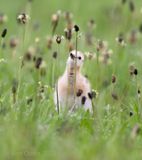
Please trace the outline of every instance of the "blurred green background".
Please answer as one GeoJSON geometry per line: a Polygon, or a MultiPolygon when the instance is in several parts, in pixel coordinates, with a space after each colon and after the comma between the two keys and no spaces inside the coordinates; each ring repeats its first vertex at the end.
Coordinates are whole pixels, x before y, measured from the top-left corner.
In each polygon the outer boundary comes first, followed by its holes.
{"type": "MultiPolygon", "coordinates": [[[[121,159],[138,160],[142,159],[142,130],[141,132],[142,124],[142,102],[141,95],[138,95],[138,90],[142,90],[142,71],[141,67],[142,57],[142,34],[139,27],[142,23],[142,4],[141,0],[134,1],[128,0],[125,1],[121,0],[62,0],[34,0],[30,2],[27,0],[0,0],[0,13],[6,14],[8,18],[7,22],[0,25],[0,33],[6,27],[8,31],[6,37],[1,41],[0,60],[0,159],[5,160],[25,160],[23,159],[42,160],[54,159],[63,160],[88,160],[100,159],[119,160],[121,159]],[[95,116],[93,117],[82,110],[77,111],[71,116],[64,114],[57,115],[53,101],[53,96],[54,88],[52,80],[53,72],[53,67],[55,64],[55,76],[54,83],[60,75],[64,72],[68,50],[64,39],[59,48],[55,42],[51,50],[46,47],[47,40],[46,37],[52,34],[51,15],[59,10],[62,12],[68,11],[73,14],[73,23],[79,25],[81,36],[78,41],[78,49],[84,52],[97,52],[95,44],[89,46],[84,43],[85,34],[88,30],[87,24],[90,19],[94,19],[96,26],[92,33],[95,40],[102,40],[107,41],[109,48],[113,50],[110,65],[101,63],[97,63],[96,59],[91,60],[87,59],[82,70],[83,74],[87,74],[91,83],[93,89],[95,89],[99,92],[98,97],[94,100],[95,106],[95,116]],[[25,65],[24,69],[20,69],[21,61],[20,57],[24,55],[31,46],[36,49],[36,56],[41,56],[46,63],[45,76],[39,77],[39,70],[35,69],[34,64],[25,65]],[[19,13],[27,12],[27,8],[31,18],[27,26],[24,38],[24,26],[18,25],[16,19],[19,13]],[[16,49],[11,49],[9,45],[10,38],[14,36],[18,37],[20,42],[16,49]],[[122,32],[127,45],[124,47],[118,44],[115,39],[122,32]],[[138,71],[138,75],[130,77],[129,68],[131,63],[138,71]],[[129,41],[129,37],[134,29],[136,32],[136,42],[132,45],[129,41]],[[13,103],[13,98],[12,88],[18,85],[19,89],[16,93],[17,101],[13,103]],[[58,59],[53,59],[52,53],[57,50],[59,55],[58,59]],[[116,84],[111,83],[112,73],[116,76],[116,84]],[[39,29],[35,31],[33,27],[37,22],[39,29]],[[131,3],[134,3],[134,11],[130,11],[131,3]],[[35,43],[35,38],[39,38],[39,43],[35,43]],[[44,85],[44,93],[39,92],[44,85]],[[1,47],[3,43],[7,44],[5,48],[1,47]],[[37,97],[37,95],[42,97],[40,101],[37,97]]],[[[60,35],[64,35],[64,29],[67,25],[62,17],[55,34],[60,35]]],[[[73,36],[73,43],[75,40],[75,36],[73,36]]]]}

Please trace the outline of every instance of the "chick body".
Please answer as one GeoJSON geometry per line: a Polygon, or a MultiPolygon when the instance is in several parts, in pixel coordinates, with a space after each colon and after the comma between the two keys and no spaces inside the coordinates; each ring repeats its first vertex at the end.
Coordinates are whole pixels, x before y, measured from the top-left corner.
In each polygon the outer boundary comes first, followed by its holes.
{"type": "Polygon", "coordinates": [[[54,94],[54,101],[57,107],[57,90],[58,92],[58,96],[59,106],[60,110],[64,109],[68,109],[71,111],[79,107],[83,107],[86,110],[90,110],[88,111],[92,112],[92,104],[91,100],[88,96],[88,92],[89,94],[91,91],[91,87],[89,82],[86,77],[84,77],[81,73],[81,67],[83,63],[84,59],[84,57],[82,53],[78,51],[76,55],[76,51],[71,51],[71,53],[67,61],[67,64],[66,69],[64,73],[59,79],[57,83],[57,88],[54,94]],[[72,56],[77,56],[76,66],[75,66],[75,62],[72,56]],[[81,93],[78,92],[80,91],[81,93]],[[75,68],[76,67],[76,70],[75,68]]]}

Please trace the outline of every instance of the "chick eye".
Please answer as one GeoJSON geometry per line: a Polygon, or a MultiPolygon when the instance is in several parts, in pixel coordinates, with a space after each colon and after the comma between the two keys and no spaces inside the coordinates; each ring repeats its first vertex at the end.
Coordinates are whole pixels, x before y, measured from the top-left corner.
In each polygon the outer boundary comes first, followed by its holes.
{"type": "Polygon", "coordinates": [[[81,60],[81,57],[79,55],[78,59],[81,60]]]}

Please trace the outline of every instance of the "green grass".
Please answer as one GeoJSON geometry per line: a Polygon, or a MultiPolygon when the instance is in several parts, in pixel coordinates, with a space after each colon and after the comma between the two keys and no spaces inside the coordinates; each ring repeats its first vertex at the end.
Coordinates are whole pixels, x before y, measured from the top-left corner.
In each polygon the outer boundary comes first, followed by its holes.
{"type": "MultiPolygon", "coordinates": [[[[47,159],[70,160],[103,159],[114,160],[127,159],[138,160],[142,159],[142,130],[142,97],[138,98],[137,90],[142,90],[142,70],[141,66],[142,58],[142,34],[137,30],[142,22],[140,10],[142,7],[141,0],[135,1],[135,10],[132,14],[129,9],[128,4],[122,5],[120,0],[90,0],[86,1],[82,0],[63,0],[59,1],[53,0],[33,0],[30,7],[26,0],[14,0],[14,2],[9,0],[0,0],[0,11],[5,13],[8,17],[8,21],[4,24],[0,24],[0,33],[5,27],[9,30],[3,41],[6,43],[6,48],[0,50],[0,143],[0,160],[22,160],[26,159],[49,160],[47,159]],[[85,44],[84,36],[87,30],[87,21],[93,18],[97,26],[93,33],[94,38],[108,41],[109,48],[113,50],[111,57],[111,65],[106,65],[101,62],[97,63],[96,59],[85,61],[82,72],[88,75],[92,88],[98,91],[98,97],[94,100],[95,106],[94,117],[86,113],[82,110],[78,110],[71,116],[63,113],[57,114],[55,108],[53,101],[53,84],[64,71],[68,54],[67,44],[65,40],[58,46],[55,42],[51,50],[46,47],[47,42],[46,37],[51,35],[51,15],[58,10],[65,11],[69,11],[73,13],[73,19],[74,23],[79,25],[82,36],[78,41],[78,49],[85,53],[87,51],[96,53],[95,43],[91,47],[85,44]],[[21,62],[20,57],[24,55],[30,46],[37,49],[36,56],[42,56],[46,64],[46,76],[40,76],[39,71],[35,68],[33,63],[26,63],[21,70],[21,62]],[[126,47],[119,46],[115,40],[121,31],[127,40],[130,33],[134,28],[138,33],[138,38],[135,44],[127,43],[126,47]],[[18,13],[25,10],[30,13],[31,18],[29,22],[26,26],[18,25],[16,21],[16,17],[18,13]],[[16,49],[9,48],[9,39],[14,36],[18,37],[20,42],[16,49]],[[13,102],[12,85],[13,87],[13,79],[18,80],[18,90],[16,94],[17,99],[15,105],[13,102]],[[138,75],[132,77],[129,73],[129,66],[132,62],[138,70],[138,75]],[[34,31],[32,26],[36,21],[40,24],[39,30],[34,31]],[[59,50],[57,59],[52,59],[52,53],[59,50]],[[112,74],[116,75],[116,83],[112,85],[111,80],[112,74]],[[52,77],[53,73],[52,70],[53,64],[55,67],[55,81],[53,82],[52,77]],[[118,101],[111,97],[112,92],[118,95],[118,101]],[[134,126],[139,125],[140,132],[134,132],[134,126]],[[35,43],[36,36],[40,39],[39,43],[35,43]],[[27,105],[27,100],[32,98],[32,102],[27,105]],[[42,86],[44,86],[44,93],[40,92],[42,86]],[[130,111],[134,113],[130,117],[130,111]],[[16,55],[13,57],[13,52],[16,55]]],[[[61,18],[55,34],[64,35],[65,21],[61,18]]],[[[75,42],[75,36],[73,36],[73,42],[75,42]]]]}

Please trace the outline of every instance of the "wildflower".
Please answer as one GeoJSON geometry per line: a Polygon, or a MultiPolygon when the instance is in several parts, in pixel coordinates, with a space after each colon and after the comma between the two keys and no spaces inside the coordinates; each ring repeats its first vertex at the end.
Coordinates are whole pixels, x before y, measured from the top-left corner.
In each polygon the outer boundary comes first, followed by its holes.
{"type": "Polygon", "coordinates": [[[35,52],[35,48],[31,47],[29,47],[29,48],[25,54],[24,56],[24,60],[27,61],[31,61],[34,57],[35,52]]]}
{"type": "Polygon", "coordinates": [[[94,90],[92,90],[92,91],[88,93],[88,97],[91,99],[96,98],[97,92],[94,90]]]}
{"type": "Polygon", "coordinates": [[[136,30],[132,30],[130,34],[129,41],[132,45],[133,44],[136,42],[137,38],[137,31],[136,30]]]}
{"type": "Polygon", "coordinates": [[[69,23],[71,22],[73,16],[72,13],[71,13],[67,11],[67,12],[64,13],[65,20],[69,23]]]}
{"type": "Polygon", "coordinates": [[[60,44],[62,39],[61,40],[61,36],[58,36],[56,37],[56,41],[59,45],[60,44]]]}
{"type": "Polygon", "coordinates": [[[99,56],[99,60],[105,64],[111,64],[111,61],[110,56],[112,55],[113,51],[111,50],[105,49],[107,50],[103,50],[100,57],[99,56]]]}
{"type": "Polygon", "coordinates": [[[19,41],[17,38],[11,38],[9,44],[11,48],[14,48],[18,45],[19,41]]]}
{"type": "Polygon", "coordinates": [[[129,69],[130,75],[134,75],[134,72],[135,68],[134,64],[130,64],[129,69]]]}
{"type": "Polygon", "coordinates": [[[30,18],[29,15],[28,15],[24,13],[20,14],[19,14],[17,18],[17,22],[21,24],[26,24],[30,18]]]}
{"type": "Polygon", "coordinates": [[[52,36],[55,32],[56,28],[57,28],[60,16],[60,11],[56,12],[58,13],[53,14],[51,18],[51,22],[53,27],[52,32],[52,36]]]}
{"type": "Polygon", "coordinates": [[[16,101],[16,95],[18,87],[18,82],[15,78],[12,83],[12,89],[13,99],[13,103],[17,102],[16,101]]]}
{"type": "Polygon", "coordinates": [[[141,92],[140,89],[138,89],[137,94],[138,94],[138,98],[140,98],[141,94],[140,96],[141,92]]]}
{"type": "Polygon", "coordinates": [[[137,123],[132,129],[131,133],[131,137],[132,139],[136,138],[136,136],[140,133],[141,129],[139,125],[137,123]]]}
{"type": "Polygon", "coordinates": [[[113,93],[111,94],[113,99],[116,100],[118,100],[118,97],[116,93],[113,93]]]}
{"type": "Polygon", "coordinates": [[[85,55],[89,60],[95,59],[96,58],[96,54],[91,52],[86,52],[85,55]]]}
{"type": "Polygon", "coordinates": [[[40,42],[40,38],[38,37],[35,38],[35,43],[39,43],[40,42]]]}
{"type": "Polygon", "coordinates": [[[75,50],[74,49],[74,45],[71,43],[69,43],[69,47],[68,45],[69,51],[75,50]]]}
{"type": "Polygon", "coordinates": [[[52,38],[48,37],[50,38],[47,38],[47,48],[50,49],[52,48],[52,44],[53,42],[52,38]]]}
{"type": "Polygon", "coordinates": [[[98,39],[96,48],[98,52],[100,51],[107,50],[105,49],[109,46],[108,45],[106,41],[99,40],[98,39]]]}
{"type": "Polygon", "coordinates": [[[28,105],[32,103],[33,99],[34,98],[29,98],[28,97],[27,102],[28,105]]]}
{"type": "Polygon", "coordinates": [[[12,93],[15,94],[17,90],[18,86],[18,82],[15,78],[12,83],[12,93]]]}
{"type": "Polygon", "coordinates": [[[72,29],[65,28],[67,29],[64,30],[65,36],[65,38],[70,41],[72,37],[72,29]]]}
{"type": "Polygon", "coordinates": [[[35,66],[38,70],[39,69],[42,63],[42,58],[40,57],[38,57],[35,62],[35,66]]]}
{"type": "Polygon", "coordinates": [[[40,66],[40,74],[41,76],[45,76],[46,74],[46,62],[44,61],[43,60],[40,66]]]}
{"type": "Polygon", "coordinates": [[[123,34],[119,34],[119,35],[116,39],[116,40],[122,47],[126,46],[126,44],[124,40],[123,34]]]}
{"type": "Polygon", "coordinates": [[[8,18],[5,14],[1,13],[0,14],[0,24],[2,24],[6,22],[8,18]]]}
{"type": "Polygon", "coordinates": [[[112,83],[115,83],[116,81],[116,76],[114,75],[112,75],[112,83]]]}

